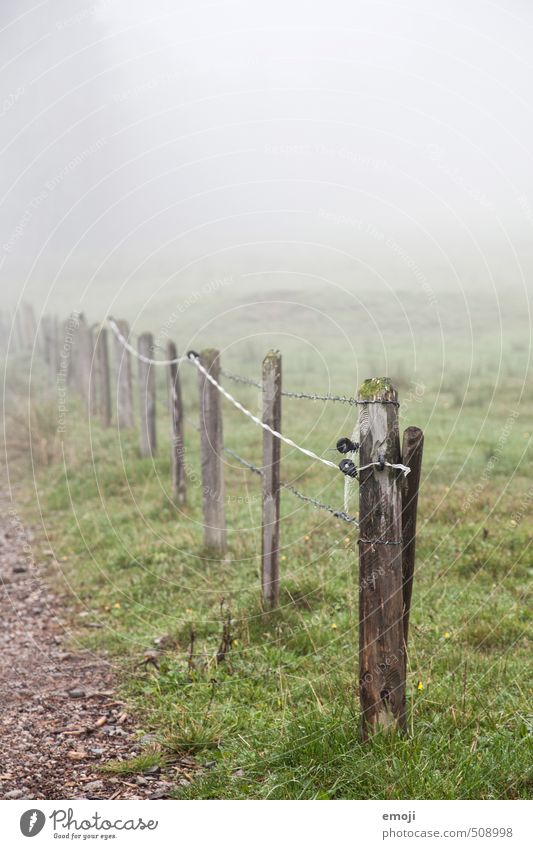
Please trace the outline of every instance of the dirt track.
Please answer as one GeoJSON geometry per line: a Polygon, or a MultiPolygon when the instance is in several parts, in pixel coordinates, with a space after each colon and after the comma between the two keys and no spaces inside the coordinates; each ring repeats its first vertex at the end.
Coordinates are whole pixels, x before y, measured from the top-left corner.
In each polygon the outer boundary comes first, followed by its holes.
{"type": "Polygon", "coordinates": [[[114,672],[105,659],[86,652],[69,652],[64,646],[70,641],[59,601],[46,585],[46,567],[33,561],[30,531],[24,528],[9,499],[4,495],[0,503],[0,799],[129,799],[166,798],[173,785],[159,773],[124,777],[103,774],[98,768],[107,761],[118,758],[127,759],[140,753],[142,746],[122,703],[114,696],[114,672]]]}

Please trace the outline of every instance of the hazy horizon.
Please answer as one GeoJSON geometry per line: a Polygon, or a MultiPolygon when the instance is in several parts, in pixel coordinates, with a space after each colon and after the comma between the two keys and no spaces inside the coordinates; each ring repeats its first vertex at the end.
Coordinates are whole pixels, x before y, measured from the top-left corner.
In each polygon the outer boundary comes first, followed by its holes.
{"type": "Polygon", "coordinates": [[[8,305],[22,295],[44,309],[84,309],[103,313],[155,298],[161,304],[227,274],[257,290],[310,288],[322,277],[355,293],[380,290],[441,291],[528,289],[532,268],[533,182],[531,163],[530,50],[533,10],[522,0],[509,0],[497,6],[477,1],[432,5],[416,0],[409,5],[361,2],[269,4],[267,11],[241,2],[183,5],[102,0],[92,3],[57,1],[47,3],[3,2],[0,17],[4,64],[2,78],[2,237],[0,272],[8,305]]]}

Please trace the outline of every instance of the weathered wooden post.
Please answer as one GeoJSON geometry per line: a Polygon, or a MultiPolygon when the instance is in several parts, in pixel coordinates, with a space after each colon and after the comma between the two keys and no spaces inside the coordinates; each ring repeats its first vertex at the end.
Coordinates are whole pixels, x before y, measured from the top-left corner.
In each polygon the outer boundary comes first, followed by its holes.
{"type": "Polygon", "coordinates": [[[186,478],[182,397],[181,392],[181,385],[178,364],[172,361],[177,360],[177,346],[170,340],[167,346],[167,358],[170,362],[168,374],[171,429],[171,465],[173,498],[176,504],[182,507],[186,502],[186,478]]]}
{"type": "MultiPolygon", "coordinates": [[[[140,457],[154,457],[156,452],[156,394],[155,371],[153,365],[139,360],[140,422],[140,457]]],[[[150,332],[139,335],[138,345],[139,355],[149,359],[153,358],[153,336],[150,332]]]]}
{"type": "MultiPolygon", "coordinates": [[[[114,336],[115,341],[114,346],[114,357],[116,386],[117,422],[119,430],[126,430],[134,427],[134,421],[132,387],[132,374],[131,355],[123,346],[120,340],[114,336]]],[[[128,340],[129,332],[129,327],[126,321],[116,321],[117,327],[124,338],[128,340]]]]}
{"type": "Polygon", "coordinates": [[[357,399],[361,406],[359,416],[360,467],[377,463],[360,472],[359,519],[360,527],[359,550],[360,577],[359,634],[359,675],[363,740],[375,731],[405,728],[405,659],[403,619],[402,536],[402,494],[401,471],[384,464],[400,463],[397,392],[388,378],[375,378],[363,382],[357,399]]]}
{"type": "Polygon", "coordinates": [[[104,327],[100,327],[97,332],[96,349],[96,366],[98,374],[99,398],[99,410],[102,426],[106,428],[110,427],[112,419],[110,376],[109,353],[108,332],[104,327]]]}
{"type": "MultiPolygon", "coordinates": [[[[223,456],[223,435],[221,401],[220,393],[200,371],[198,378],[199,392],[201,456],[204,522],[204,546],[220,555],[225,555],[227,542],[226,537],[225,508],[224,500],[225,492],[222,454],[223,456]]],[[[219,351],[213,349],[206,349],[200,353],[200,363],[219,383],[220,371],[219,351]]]]}
{"type": "MultiPolygon", "coordinates": [[[[280,440],[263,429],[263,472],[262,485],[263,493],[262,544],[262,595],[264,607],[271,609],[277,607],[279,600],[279,537],[280,499],[280,467],[281,445],[280,440]]],[[[279,433],[281,428],[281,391],[282,377],[280,352],[270,351],[264,359],[262,369],[263,401],[263,422],[279,433]]]]}
{"type": "Polygon", "coordinates": [[[75,337],[74,347],[76,354],[74,359],[76,371],[76,388],[81,396],[85,411],[90,414],[90,395],[92,351],[92,331],[88,326],[84,316],[80,315],[75,337]]]}
{"type": "MultiPolygon", "coordinates": [[[[45,314],[40,318],[39,333],[40,347],[42,354],[43,360],[46,365],[49,365],[50,361],[50,316],[45,314]]],[[[1,316],[0,318],[0,324],[1,322],[1,316]]],[[[0,331],[1,333],[1,326],[0,331]]]]}
{"type": "Polygon", "coordinates": [[[71,313],[67,319],[63,321],[60,327],[59,344],[59,361],[58,378],[65,386],[69,390],[75,391],[77,377],[76,362],[76,340],[79,317],[78,313],[71,313]]]}
{"type": "Polygon", "coordinates": [[[402,556],[403,562],[403,622],[405,650],[407,646],[412,591],[415,562],[417,511],[419,487],[421,472],[424,438],[423,431],[419,427],[410,426],[404,431],[402,446],[402,462],[411,469],[410,474],[402,481],[402,528],[403,550],[402,556]]]}
{"type": "Polygon", "coordinates": [[[91,417],[95,417],[98,415],[100,406],[100,390],[98,368],[98,353],[97,349],[98,341],[98,327],[92,327],[88,329],[88,344],[90,361],[89,374],[89,383],[90,403],[89,407],[91,417]]]}

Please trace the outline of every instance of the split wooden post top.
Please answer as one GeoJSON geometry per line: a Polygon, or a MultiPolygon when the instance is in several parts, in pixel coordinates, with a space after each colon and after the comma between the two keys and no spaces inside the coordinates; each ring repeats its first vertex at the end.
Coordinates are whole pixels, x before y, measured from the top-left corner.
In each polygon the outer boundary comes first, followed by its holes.
{"type": "Polygon", "coordinates": [[[402,514],[401,471],[386,465],[400,462],[400,451],[397,392],[389,378],[374,378],[363,382],[358,394],[359,408],[360,473],[359,486],[360,535],[359,542],[359,675],[363,739],[367,738],[373,731],[405,727],[405,680],[402,579],[402,514]],[[364,465],[379,463],[364,470],[364,465]]]}

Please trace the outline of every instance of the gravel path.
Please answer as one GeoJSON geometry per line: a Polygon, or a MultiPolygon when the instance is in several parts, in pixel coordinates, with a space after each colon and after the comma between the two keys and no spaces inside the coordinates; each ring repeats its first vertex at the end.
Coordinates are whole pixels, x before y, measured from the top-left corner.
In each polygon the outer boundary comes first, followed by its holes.
{"type": "Polygon", "coordinates": [[[142,746],[124,706],[115,696],[113,670],[106,660],[91,653],[66,651],[62,644],[67,638],[59,600],[46,586],[46,567],[32,562],[31,531],[25,529],[8,499],[0,497],[0,799],[125,799],[166,798],[188,765],[174,765],[172,774],[163,775],[156,771],[151,774],[125,777],[102,774],[97,768],[110,759],[128,759],[140,754],[142,746]]]}

